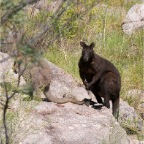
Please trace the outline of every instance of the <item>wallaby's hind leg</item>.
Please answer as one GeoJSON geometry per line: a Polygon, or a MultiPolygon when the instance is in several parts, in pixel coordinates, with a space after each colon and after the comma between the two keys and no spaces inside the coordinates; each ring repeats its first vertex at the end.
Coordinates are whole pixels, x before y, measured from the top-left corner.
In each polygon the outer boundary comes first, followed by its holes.
{"type": "Polygon", "coordinates": [[[113,100],[112,101],[112,113],[114,117],[118,120],[119,114],[119,97],[113,100]]]}
{"type": "Polygon", "coordinates": [[[111,100],[112,102],[112,113],[115,118],[119,117],[118,116],[119,106],[119,90],[120,92],[119,84],[117,80],[115,75],[112,74],[114,73],[109,72],[111,73],[108,73],[101,79],[100,84],[100,88],[101,96],[104,97],[105,105],[109,108],[110,106],[108,101],[111,100]]]}
{"type": "Polygon", "coordinates": [[[109,103],[110,98],[109,94],[107,90],[108,89],[106,84],[104,82],[100,87],[100,89],[97,96],[101,101],[102,104],[108,108],[110,108],[110,101],[109,103]],[[102,102],[102,98],[101,97],[105,98],[104,99],[104,102],[102,102]],[[105,87],[105,85],[106,85],[106,86],[105,87]]]}
{"type": "Polygon", "coordinates": [[[104,102],[104,106],[107,106],[105,107],[110,108],[110,104],[109,100],[110,100],[109,96],[106,94],[105,93],[104,102]]]}
{"type": "Polygon", "coordinates": [[[44,88],[44,92],[48,92],[50,88],[50,84],[49,84],[44,88]]]}
{"type": "Polygon", "coordinates": [[[43,93],[45,96],[45,98],[43,98],[43,101],[47,101],[50,102],[49,97],[51,97],[50,92],[49,94],[50,84],[48,84],[44,89],[43,93]]]}
{"type": "Polygon", "coordinates": [[[99,91],[99,96],[104,98],[104,100],[103,105],[107,107],[108,108],[110,108],[110,104],[109,100],[110,102],[110,97],[108,93],[104,88],[103,91],[102,89],[100,93],[99,91]]]}
{"type": "Polygon", "coordinates": [[[96,90],[92,90],[92,91],[96,98],[97,102],[103,104],[102,98],[101,97],[97,92],[96,90]]]}
{"type": "Polygon", "coordinates": [[[97,102],[103,104],[102,98],[98,95],[96,95],[97,102]]]}

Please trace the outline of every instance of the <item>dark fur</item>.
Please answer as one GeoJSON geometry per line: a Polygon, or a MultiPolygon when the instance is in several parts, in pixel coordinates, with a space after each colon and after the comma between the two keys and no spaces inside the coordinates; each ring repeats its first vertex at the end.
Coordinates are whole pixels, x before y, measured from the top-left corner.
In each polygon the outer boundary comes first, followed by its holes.
{"type": "Polygon", "coordinates": [[[119,73],[115,66],[112,63],[96,54],[95,54],[93,49],[95,45],[92,42],[90,45],[86,45],[84,42],[80,42],[80,44],[82,47],[82,55],[79,61],[79,73],[82,80],[87,90],[91,90],[95,96],[99,104],[100,103],[101,103],[108,108],[110,108],[110,105],[109,100],[113,101],[112,102],[112,112],[115,117],[118,118],[119,104],[120,95],[121,83],[121,78],[119,73]],[[104,98],[104,102],[103,102],[101,97],[103,97],[104,98]]]}

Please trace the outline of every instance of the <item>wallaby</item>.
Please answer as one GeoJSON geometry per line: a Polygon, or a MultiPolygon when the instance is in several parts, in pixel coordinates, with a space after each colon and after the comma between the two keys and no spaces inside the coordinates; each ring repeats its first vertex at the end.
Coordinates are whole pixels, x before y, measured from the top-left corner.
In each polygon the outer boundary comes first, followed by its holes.
{"type": "Polygon", "coordinates": [[[96,44],[92,43],[89,45],[85,44],[85,42],[80,42],[80,44],[82,47],[82,55],[80,59],[78,64],[79,68],[79,73],[82,80],[87,90],[91,90],[95,96],[99,104],[100,103],[101,103],[108,108],[110,108],[110,104],[109,100],[113,101],[112,102],[112,113],[114,117],[118,119],[119,109],[120,94],[121,84],[121,78],[119,72],[113,64],[109,61],[104,58],[100,57],[99,55],[95,54],[93,49],[95,45],[96,44]],[[104,99],[104,102],[103,102],[101,97],[105,98],[104,99]]]}
{"type": "Polygon", "coordinates": [[[89,100],[85,99],[81,101],[78,100],[74,97],[66,97],[66,96],[62,98],[55,97],[51,95],[51,93],[49,89],[50,88],[50,84],[54,76],[53,76],[50,68],[47,61],[43,58],[41,58],[37,60],[33,59],[33,57],[26,56],[20,55],[15,59],[13,67],[13,71],[18,74],[23,76],[27,84],[28,85],[29,85],[31,89],[27,92],[30,96],[30,98],[33,98],[33,92],[36,92],[36,96],[40,95],[39,90],[41,90],[44,94],[46,98],[47,101],[54,102],[59,104],[63,104],[69,102],[70,102],[81,105],[86,103],[90,103],[89,100]]]}
{"type": "Polygon", "coordinates": [[[49,89],[51,80],[51,76],[52,74],[48,64],[47,63],[43,58],[41,58],[37,60],[33,60],[33,58],[32,57],[20,55],[21,56],[16,57],[15,62],[14,60],[13,71],[16,73],[23,76],[26,82],[29,87],[29,92],[30,98],[33,98],[33,92],[36,92],[37,97],[39,95],[40,95],[39,91],[43,91],[43,93],[47,92],[49,89]]]}

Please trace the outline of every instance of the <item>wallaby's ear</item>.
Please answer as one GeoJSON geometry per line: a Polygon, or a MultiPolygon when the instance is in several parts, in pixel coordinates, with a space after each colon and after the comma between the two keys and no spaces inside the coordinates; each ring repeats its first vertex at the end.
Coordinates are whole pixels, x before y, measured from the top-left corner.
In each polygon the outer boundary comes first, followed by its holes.
{"type": "Polygon", "coordinates": [[[90,45],[91,48],[94,48],[95,47],[95,43],[93,41],[90,45]]]}
{"type": "Polygon", "coordinates": [[[80,44],[83,48],[84,47],[86,46],[85,42],[80,42],[80,44]]]}

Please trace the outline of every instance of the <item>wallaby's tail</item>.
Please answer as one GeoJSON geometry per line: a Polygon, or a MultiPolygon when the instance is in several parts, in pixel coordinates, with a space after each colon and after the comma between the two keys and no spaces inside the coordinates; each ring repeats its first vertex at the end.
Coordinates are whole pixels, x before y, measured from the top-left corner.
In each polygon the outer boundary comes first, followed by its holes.
{"type": "Polygon", "coordinates": [[[119,112],[119,104],[120,100],[119,95],[116,99],[112,100],[112,112],[113,116],[117,119],[118,122],[119,112]]]}
{"type": "Polygon", "coordinates": [[[66,96],[62,98],[58,98],[51,95],[50,92],[49,92],[45,90],[44,93],[48,101],[57,103],[58,104],[63,104],[68,102],[72,102],[72,103],[81,105],[85,103],[85,100],[79,101],[75,98],[73,97],[68,97],[66,96]]]}
{"type": "Polygon", "coordinates": [[[81,105],[85,103],[84,101],[79,101],[74,98],[65,97],[63,98],[53,98],[55,97],[48,95],[50,96],[47,96],[48,101],[53,102],[59,104],[63,104],[69,102],[76,104],[77,104],[81,105]]]}

